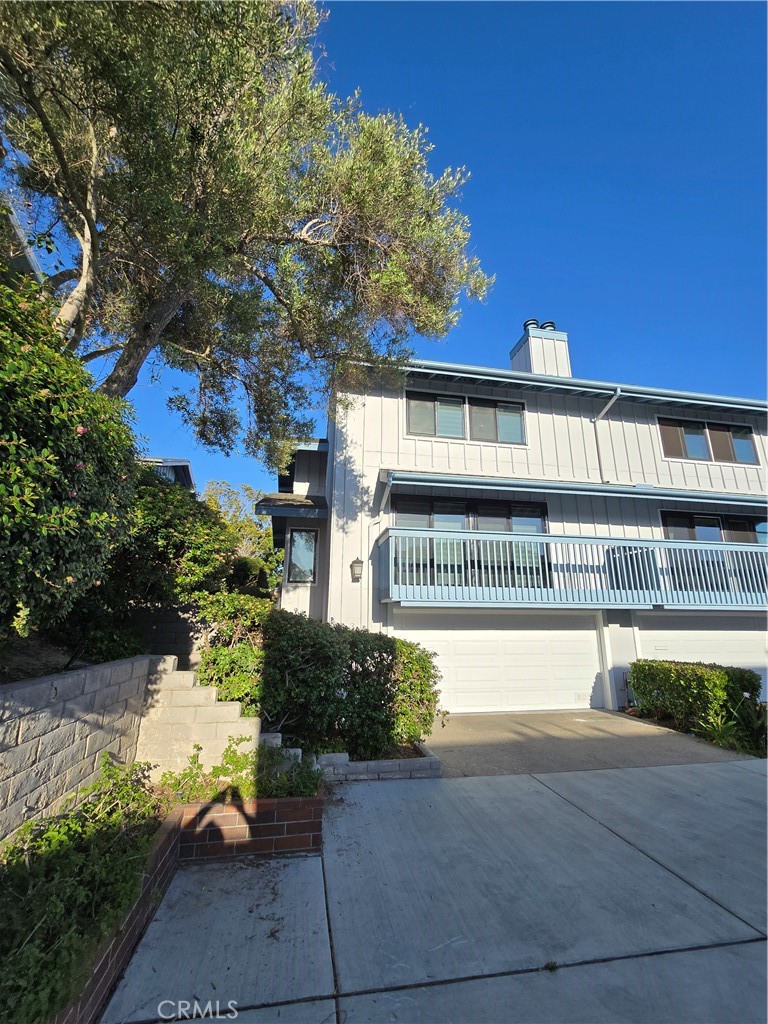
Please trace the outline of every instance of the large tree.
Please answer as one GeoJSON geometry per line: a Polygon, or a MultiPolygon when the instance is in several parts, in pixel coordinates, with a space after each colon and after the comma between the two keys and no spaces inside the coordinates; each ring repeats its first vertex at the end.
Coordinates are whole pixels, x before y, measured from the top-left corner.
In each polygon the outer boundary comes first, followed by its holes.
{"type": "Polygon", "coordinates": [[[204,444],[229,450],[244,427],[246,448],[272,462],[280,461],[288,440],[308,430],[307,407],[317,388],[326,389],[360,364],[398,362],[414,334],[439,338],[456,322],[460,295],[483,296],[490,282],[468,250],[468,222],[454,204],[467,175],[462,169],[432,176],[427,164],[430,149],[424,128],[409,129],[398,115],[366,115],[357,97],[341,101],[319,80],[313,42],[320,15],[311,3],[133,0],[129,2],[0,2],[0,96],[7,179],[38,213],[49,213],[63,266],[48,282],[58,301],[56,325],[65,347],[86,362],[110,360],[99,388],[111,395],[128,395],[148,357],[191,373],[196,384],[175,394],[171,403],[193,427],[204,444]],[[239,396],[246,397],[246,422],[241,424],[239,396]]]}

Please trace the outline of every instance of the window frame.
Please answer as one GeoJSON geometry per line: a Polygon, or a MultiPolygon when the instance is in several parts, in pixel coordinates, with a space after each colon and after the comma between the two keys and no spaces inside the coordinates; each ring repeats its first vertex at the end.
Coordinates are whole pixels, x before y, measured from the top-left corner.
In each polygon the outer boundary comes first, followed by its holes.
{"type": "MultiPolygon", "coordinates": [[[[715,543],[730,544],[735,543],[759,546],[766,543],[760,540],[760,536],[757,530],[757,523],[766,521],[766,516],[745,515],[730,513],[726,514],[720,513],[682,511],[678,509],[661,509],[659,513],[661,525],[665,540],[675,540],[668,535],[667,516],[674,516],[687,517],[692,525],[696,517],[702,517],[718,520],[722,539],[718,542],[708,542],[698,541],[695,537],[689,537],[684,543],[715,543]],[[746,541],[734,541],[731,536],[734,520],[751,523],[754,540],[746,541]]],[[[688,529],[695,530],[695,526],[691,525],[688,529]]]]}
{"type": "Polygon", "coordinates": [[[297,585],[307,584],[311,585],[317,582],[318,547],[319,535],[319,530],[302,527],[291,527],[288,539],[288,560],[286,576],[286,582],[297,585]],[[313,556],[312,575],[310,579],[291,579],[291,572],[294,564],[293,559],[293,538],[296,533],[303,533],[312,534],[314,538],[313,543],[313,556]]]}
{"type": "Polygon", "coordinates": [[[405,390],[405,399],[406,435],[415,437],[462,441],[467,439],[466,401],[464,396],[439,393],[413,391],[405,390]],[[438,417],[437,404],[442,399],[461,403],[462,409],[462,435],[437,434],[438,424],[438,417]],[[434,409],[433,414],[435,433],[425,433],[416,431],[411,427],[410,399],[421,401],[431,401],[434,409]]]}
{"type": "Polygon", "coordinates": [[[528,447],[527,421],[527,407],[525,401],[516,399],[503,399],[425,391],[406,388],[404,392],[404,417],[405,437],[424,438],[446,441],[457,441],[501,445],[508,447],[528,447]],[[437,433],[437,404],[441,399],[462,402],[462,422],[463,432],[461,436],[437,433]],[[472,401],[494,407],[497,439],[493,440],[480,439],[472,437],[471,422],[471,405],[472,401]],[[504,441],[498,439],[498,406],[511,406],[519,409],[522,432],[522,441],[504,441]],[[422,401],[431,400],[435,408],[434,416],[435,434],[422,433],[412,429],[409,402],[411,398],[422,401]]]}
{"type": "MultiPolygon", "coordinates": [[[[403,501],[418,502],[429,505],[429,525],[420,528],[442,530],[442,527],[434,525],[435,505],[441,502],[463,503],[465,511],[465,531],[476,533],[505,533],[511,537],[523,535],[513,531],[511,527],[515,509],[526,509],[539,514],[542,523],[544,536],[550,533],[547,502],[518,502],[501,499],[468,499],[436,496],[432,495],[394,495],[392,497],[392,526],[397,527],[398,504],[403,501]],[[478,526],[478,510],[480,506],[492,506],[504,511],[508,529],[502,531],[481,531],[478,526]]],[[[419,529],[419,527],[401,527],[408,529],[419,529]]],[[[453,532],[448,529],[443,532],[453,532]]]]}
{"type": "Polygon", "coordinates": [[[482,397],[466,396],[467,420],[469,431],[469,440],[487,444],[520,445],[527,445],[526,416],[526,411],[524,403],[512,400],[487,399],[482,397]],[[494,409],[495,415],[496,439],[494,440],[474,437],[472,433],[472,408],[473,404],[477,407],[490,407],[494,409]],[[499,438],[499,423],[498,410],[502,406],[514,407],[520,410],[520,416],[522,439],[518,441],[507,441],[499,438]]]}
{"type": "MultiPolygon", "coordinates": [[[[656,415],[656,422],[662,458],[666,461],[702,463],[721,466],[725,465],[732,466],[761,467],[760,455],[755,439],[755,430],[751,425],[721,422],[711,420],[663,415],[656,415]],[[703,458],[685,454],[681,456],[667,454],[665,450],[662,423],[678,425],[684,433],[686,424],[703,427],[709,458],[703,458]],[[747,431],[755,457],[755,461],[746,462],[737,460],[732,431],[747,431]],[[710,433],[710,427],[729,432],[730,445],[734,456],[732,460],[717,457],[710,433]]],[[[685,445],[685,439],[683,434],[683,445],[685,445]]]]}

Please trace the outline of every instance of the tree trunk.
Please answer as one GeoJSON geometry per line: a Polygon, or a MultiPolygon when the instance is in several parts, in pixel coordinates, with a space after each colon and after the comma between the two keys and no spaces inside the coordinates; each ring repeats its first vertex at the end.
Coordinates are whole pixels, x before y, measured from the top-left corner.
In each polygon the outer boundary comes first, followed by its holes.
{"type": "Polygon", "coordinates": [[[81,243],[82,247],[81,271],[78,282],[59,309],[54,321],[55,327],[61,336],[67,343],[66,347],[71,353],[75,350],[81,339],[84,331],[86,315],[91,303],[95,285],[95,248],[87,226],[81,243]]]}
{"type": "Polygon", "coordinates": [[[97,390],[113,397],[125,397],[136,384],[141,367],[159,342],[162,333],[188,295],[186,290],[179,288],[170,288],[150,305],[145,316],[136,324],[111,372],[97,390]]]}

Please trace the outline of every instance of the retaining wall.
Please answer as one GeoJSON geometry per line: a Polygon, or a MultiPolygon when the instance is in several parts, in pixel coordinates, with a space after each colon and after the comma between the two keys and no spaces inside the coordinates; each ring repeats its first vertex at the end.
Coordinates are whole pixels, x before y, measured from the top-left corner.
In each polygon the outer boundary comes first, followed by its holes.
{"type": "Polygon", "coordinates": [[[157,660],[148,655],[0,686],[0,840],[11,834],[27,819],[56,813],[67,795],[86,786],[96,778],[102,753],[107,752],[126,763],[135,759],[143,703],[148,679],[157,660]]]}

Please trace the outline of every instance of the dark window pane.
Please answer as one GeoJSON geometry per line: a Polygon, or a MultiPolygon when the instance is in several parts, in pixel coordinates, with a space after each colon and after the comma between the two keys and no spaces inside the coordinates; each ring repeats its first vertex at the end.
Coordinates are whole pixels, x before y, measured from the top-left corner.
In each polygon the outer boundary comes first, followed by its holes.
{"type": "Polygon", "coordinates": [[[435,403],[433,399],[409,396],[407,400],[407,424],[409,433],[434,436],[435,432],[435,403]]]}
{"type": "Polygon", "coordinates": [[[408,499],[400,498],[397,502],[395,513],[395,524],[400,527],[419,528],[430,528],[430,502],[417,499],[408,499]]]}
{"type": "Polygon", "coordinates": [[[728,517],[726,520],[726,533],[728,541],[735,543],[756,543],[757,539],[755,528],[755,522],[750,519],[734,517],[728,517]]]}
{"type": "Polygon", "coordinates": [[[472,402],[470,406],[470,432],[471,438],[476,440],[497,441],[496,424],[496,407],[492,404],[480,404],[472,402]]]}
{"type": "Polygon", "coordinates": [[[705,426],[697,424],[685,423],[682,427],[684,433],[686,453],[688,458],[693,459],[710,461],[711,457],[707,440],[705,426]]]}
{"type": "Polygon", "coordinates": [[[675,540],[693,540],[695,536],[693,526],[692,518],[689,514],[683,513],[672,513],[662,512],[662,519],[665,535],[668,539],[675,540]]]}
{"type": "Polygon", "coordinates": [[[494,505],[481,505],[478,506],[477,517],[478,530],[486,532],[507,532],[509,528],[507,512],[505,509],[494,505]]]}
{"type": "Polygon", "coordinates": [[[499,405],[497,409],[498,429],[498,438],[500,442],[513,443],[523,443],[524,439],[523,422],[523,411],[521,406],[511,405],[499,405]]]}
{"type": "Polygon", "coordinates": [[[450,530],[462,530],[466,528],[466,510],[464,504],[459,502],[436,501],[434,504],[433,519],[435,529],[450,530]]]}
{"type": "Polygon", "coordinates": [[[732,462],[736,461],[732,440],[731,428],[715,424],[709,424],[708,428],[713,457],[716,461],[723,462],[732,462]]]}
{"type": "Polygon", "coordinates": [[[659,419],[663,452],[667,458],[681,458],[685,457],[685,452],[682,433],[679,424],[675,421],[664,419],[659,419]]]}
{"type": "Polygon", "coordinates": [[[291,533],[291,546],[289,570],[288,576],[289,582],[314,582],[316,531],[294,530],[291,533]]]}
{"type": "Polygon", "coordinates": [[[752,433],[749,428],[741,428],[735,427],[731,429],[735,459],[738,463],[749,464],[757,464],[758,460],[752,433]]]}
{"type": "Polygon", "coordinates": [[[444,437],[464,438],[464,404],[462,399],[454,399],[440,398],[437,402],[437,422],[436,435],[444,437]]]}

